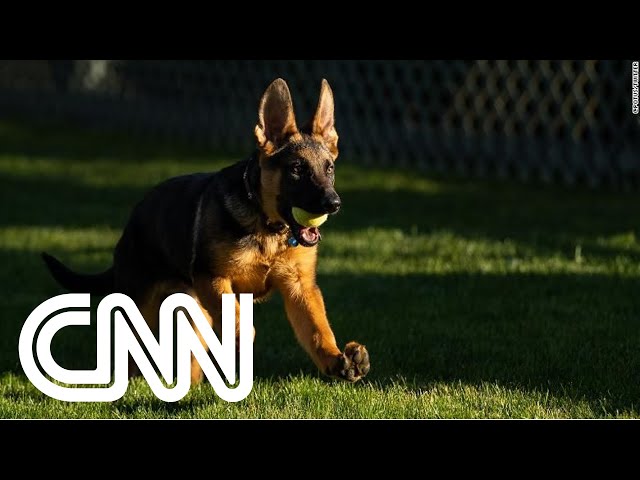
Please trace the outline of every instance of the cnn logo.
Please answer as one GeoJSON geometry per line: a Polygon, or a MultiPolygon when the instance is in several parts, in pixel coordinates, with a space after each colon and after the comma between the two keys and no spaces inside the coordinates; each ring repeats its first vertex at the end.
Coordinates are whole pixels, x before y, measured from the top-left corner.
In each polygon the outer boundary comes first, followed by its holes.
{"type": "Polygon", "coordinates": [[[110,294],[100,302],[97,311],[97,361],[95,370],[72,370],[61,367],[51,356],[51,342],[57,331],[68,326],[90,326],[90,294],[62,294],[47,300],[34,309],[23,325],[19,340],[19,358],[25,373],[34,386],[47,395],[59,400],[79,402],[98,402],[115,401],[125,394],[128,384],[128,359],[130,354],[156,396],[165,402],[176,402],[189,392],[191,353],[196,358],[218,396],[229,402],[237,402],[247,397],[253,387],[253,294],[240,294],[239,333],[239,379],[236,388],[228,387],[196,333],[197,328],[228,383],[232,385],[236,383],[236,361],[235,294],[222,294],[222,340],[218,339],[196,302],[191,296],[181,293],[172,294],[163,301],[159,313],[159,339],[155,337],[131,298],[121,293],[110,294]],[[165,386],[141,346],[141,340],[165,382],[173,387],[165,386]],[[59,382],[70,385],[93,385],[78,387],[62,386],[51,381],[46,375],[59,382]],[[174,377],[174,331],[177,346],[175,350],[177,369],[174,377]],[[112,329],[114,346],[114,364],[112,370],[112,329]],[[133,326],[134,332],[121,312],[126,313],[133,326]],[[191,318],[193,325],[185,314],[185,309],[191,318]]]}

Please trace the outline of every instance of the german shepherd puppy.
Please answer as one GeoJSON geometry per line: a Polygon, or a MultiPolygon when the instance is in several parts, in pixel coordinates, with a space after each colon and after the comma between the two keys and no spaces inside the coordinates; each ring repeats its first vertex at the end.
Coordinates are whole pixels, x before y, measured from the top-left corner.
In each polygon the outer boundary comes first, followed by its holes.
{"type": "MultiPolygon", "coordinates": [[[[188,293],[198,302],[205,316],[220,336],[221,332],[221,295],[225,293],[252,293],[257,301],[276,289],[282,293],[287,316],[299,342],[323,374],[354,382],[365,376],[370,369],[369,356],[365,347],[355,342],[348,343],[342,352],[338,347],[326,315],[322,294],[316,282],[317,245],[321,237],[318,227],[305,227],[293,220],[292,207],[298,207],[315,214],[335,214],[342,204],[334,186],[334,163],[338,155],[338,135],[335,128],[333,93],[327,81],[323,79],[317,109],[309,125],[299,129],[296,123],[290,92],[285,80],[277,79],[266,89],[259,106],[257,123],[254,132],[258,147],[250,157],[214,173],[199,173],[171,178],[152,189],[134,209],[114,252],[113,266],[101,274],[85,275],[73,272],[52,256],[43,252],[43,259],[56,281],[70,291],[104,295],[114,292],[124,293],[133,299],[152,330],[157,332],[160,303],[170,294],[180,292],[188,293]]],[[[192,356],[191,383],[202,381],[203,371],[192,356]]],[[[239,304],[236,300],[236,329],[238,325],[239,304]]]]}

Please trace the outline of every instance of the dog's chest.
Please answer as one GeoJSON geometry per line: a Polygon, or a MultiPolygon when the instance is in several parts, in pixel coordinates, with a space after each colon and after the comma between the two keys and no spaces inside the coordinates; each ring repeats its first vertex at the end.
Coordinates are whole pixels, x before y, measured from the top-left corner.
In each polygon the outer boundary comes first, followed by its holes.
{"type": "Polygon", "coordinates": [[[253,293],[256,298],[267,294],[271,289],[268,279],[274,266],[288,247],[285,240],[280,236],[268,235],[248,237],[237,245],[231,252],[228,273],[231,278],[234,292],[239,293],[253,293]]]}

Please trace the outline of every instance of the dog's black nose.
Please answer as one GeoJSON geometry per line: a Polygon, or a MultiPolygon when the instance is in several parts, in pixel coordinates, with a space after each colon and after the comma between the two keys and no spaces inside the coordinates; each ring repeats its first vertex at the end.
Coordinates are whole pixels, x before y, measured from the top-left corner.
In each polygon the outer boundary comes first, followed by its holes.
{"type": "Polygon", "coordinates": [[[331,192],[324,196],[322,200],[322,207],[327,213],[331,214],[335,213],[340,209],[341,203],[340,197],[335,192],[331,192]]]}

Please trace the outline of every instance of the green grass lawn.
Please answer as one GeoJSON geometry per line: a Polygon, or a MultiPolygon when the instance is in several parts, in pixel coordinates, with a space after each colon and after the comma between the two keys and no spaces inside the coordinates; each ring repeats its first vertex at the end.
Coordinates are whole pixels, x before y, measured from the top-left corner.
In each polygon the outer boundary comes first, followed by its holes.
{"type": "MultiPolygon", "coordinates": [[[[228,164],[234,158],[143,143],[137,144],[112,136],[17,127],[3,124],[0,133],[0,417],[111,418],[453,418],[491,418],[638,417],[640,410],[640,204],[637,195],[527,186],[499,182],[435,180],[415,172],[355,166],[346,157],[339,159],[336,182],[344,203],[341,212],[323,227],[318,279],[340,347],[351,339],[366,344],[373,366],[367,379],[355,385],[323,379],[295,341],[278,296],[255,308],[255,387],[247,399],[233,405],[220,400],[208,383],[193,389],[183,400],[169,405],[157,399],[142,379],[133,381],[123,399],[109,404],[64,403],[45,397],[27,381],[18,362],[17,345],[21,325],[33,308],[46,299],[62,292],[45,270],[38,253],[47,249],[78,270],[98,271],[110,264],[112,251],[131,208],[147,188],[168,177],[187,172],[212,170],[228,164]]],[[[54,357],[66,368],[95,367],[95,334],[88,328],[67,328],[54,338],[54,357]]]]}

